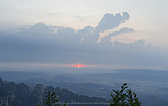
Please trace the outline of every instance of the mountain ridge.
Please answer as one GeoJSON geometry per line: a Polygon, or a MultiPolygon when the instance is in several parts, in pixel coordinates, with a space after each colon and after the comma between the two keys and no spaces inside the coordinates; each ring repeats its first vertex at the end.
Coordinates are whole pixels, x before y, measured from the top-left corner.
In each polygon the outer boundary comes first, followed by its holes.
{"type": "Polygon", "coordinates": [[[110,102],[106,99],[98,97],[90,97],[76,94],[66,89],[65,88],[61,89],[58,87],[55,88],[51,86],[48,86],[44,88],[42,84],[37,84],[34,89],[35,90],[31,91],[30,87],[23,83],[16,84],[13,82],[4,82],[0,77],[0,93],[1,91],[0,100],[0,105],[7,106],[35,106],[38,104],[42,105],[46,98],[45,99],[46,93],[47,91],[54,92],[56,93],[60,100],[60,102],[65,102],[65,101],[69,103],[69,106],[74,106],[79,104],[80,105],[82,106],[83,105],[79,103],[86,103],[85,102],[89,103],[93,103],[93,104],[89,104],[93,106],[94,106],[94,102],[95,103],[99,103],[100,104],[95,104],[97,106],[104,104],[102,103],[106,103],[106,105],[105,106],[110,102]]]}

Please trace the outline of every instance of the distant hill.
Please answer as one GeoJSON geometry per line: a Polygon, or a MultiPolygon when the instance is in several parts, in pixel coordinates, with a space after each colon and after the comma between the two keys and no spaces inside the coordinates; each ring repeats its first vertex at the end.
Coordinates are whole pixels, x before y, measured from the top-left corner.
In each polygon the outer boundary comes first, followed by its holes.
{"type": "Polygon", "coordinates": [[[37,84],[33,90],[28,86],[26,84],[22,83],[17,84],[13,82],[4,82],[0,77],[0,105],[7,106],[35,106],[38,104],[42,105],[45,100],[46,93],[47,91],[54,92],[56,93],[60,100],[60,102],[64,103],[65,101],[67,102],[69,106],[82,106],[86,103],[88,106],[108,106],[106,105],[110,102],[106,99],[97,97],[90,97],[76,94],[66,89],[61,89],[58,87],[55,88],[51,86],[48,86],[45,88],[44,89],[42,84],[37,84]],[[103,105],[103,103],[107,103],[105,104],[103,105]]]}

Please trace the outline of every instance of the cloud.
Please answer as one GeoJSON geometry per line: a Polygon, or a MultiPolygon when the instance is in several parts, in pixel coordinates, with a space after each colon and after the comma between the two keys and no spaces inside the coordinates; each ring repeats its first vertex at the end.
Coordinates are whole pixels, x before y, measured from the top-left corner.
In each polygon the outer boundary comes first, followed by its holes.
{"type": "MultiPolygon", "coordinates": [[[[123,12],[123,20],[128,20],[129,20],[130,16],[127,12],[123,12]]],[[[124,21],[124,22],[125,22],[126,21],[124,21]]]]}
{"type": "Polygon", "coordinates": [[[81,39],[79,40],[84,39],[81,41],[83,44],[83,41],[86,42],[90,39],[90,35],[92,35],[94,30],[94,27],[88,26],[84,27],[83,29],[79,29],[76,33],[77,37],[79,37],[81,39]],[[88,36],[89,36],[89,37],[88,38],[88,36]]]}
{"type": "Polygon", "coordinates": [[[38,23],[37,23],[33,26],[31,26],[27,29],[24,30],[24,34],[26,31],[29,35],[31,33],[32,34],[45,35],[51,35],[53,31],[49,28],[50,27],[41,22],[40,22],[38,23]]]}
{"type": "Polygon", "coordinates": [[[95,40],[98,39],[100,31],[102,31],[114,28],[129,19],[129,15],[125,11],[121,17],[120,13],[115,15],[109,14],[104,15],[98,26],[95,28],[91,26],[87,26],[79,30],[75,34],[75,29],[69,27],[53,26],[48,26],[43,23],[38,23],[28,28],[21,28],[21,32],[14,32],[10,30],[0,30],[0,62],[42,62],[44,63],[51,62],[63,64],[73,64],[77,62],[85,64],[106,64],[111,65],[109,64],[132,65],[140,65],[144,66],[149,65],[155,65],[160,64],[164,65],[168,62],[168,58],[166,54],[159,50],[151,48],[150,46],[146,47],[145,44],[145,40],[140,40],[133,43],[127,44],[122,43],[117,41],[113,42],[114,46],[110,41],[111,37],[114,37],[122,34],[134,32],[133,28],[124,27],[118,30],[113,32],[103,39],[101,43],[96,43],[95,40]],[[57,28],[57,33],[52,33],[55,31],[51,28],[57,28]],[[109,20],[109,23],[105,22],[109,20]],[[115,24],[108,24],[113,23],[115,24]]]}
{"type": "Polygon", "coordinates": [[[101,39],[101,44],[109,45],[113,45],[112,44],[110,41],[112,37],[113,37],[127,33],[132,33],[134,30],[135,29],[124,27],[123,28],[118,30],[119,31],[115,31],[107,36],[105,36],[105,37],[101,39]]]}
{"type": "Polygon", "coordinates": [[[118,31],[114,31],[114,33],[107,35],[110,37],[115,37],[115,36],[127,33],[132,33],[134,30],[135,29],[124,27],[118,31]]]}
{"type": "Polygon", "coordinates": [[[75,30],[72,28],[66,28],[62,30],[58,30],[58,35],[59,35],[63,36],[61,37],[68,36],[72,35],[70,36],[75,35],[75,30]]]}
{"type": "Polygon", "coordinates": [[[82,29],[79,29],[76,34],[79,36],[84,37],[90,35],[94,34],[93,33],[94,28],[90,26],[87,26],[82,29]]]}
{"type": "Polygon", "coordinates": [[[129,16],[130,17],[128,13],[127,12],[123,12],[123,16],[122,17],[120,13],[115,14],[117,15],[109,14],[105,14],[99,23],[96,27],[95,30],[96,28],[96,33],[98,31],[99,32],[106,31],[104,30],[114,29],[114,28],[119,26],[120,24],[126,22],[124,21],[129,20],[129,16]]]}
{"type": "Polygon", "coordinates": [[[79,16],[75,16],[73,17],[77,18],[80,22],[85,20],[86,18],[87,17],[79,16]]]}
{"type": "MultiPolygon", "coordinates": [[[[117,27],[122,23],[124,23],[127,19],[128,21],[130,17],[128,13],[127,12],[123,12],[122,15],[122,17],[120,13],[115,14],[117,15],[109,14],[105,14],[96,27],[94,28],[92,36],[89,36],[89,39],[86,38],[82,41],[87,42],[96,42],[98,39],[100,35],[100,32],[103,32],[107,30],[113,29],[117,27]]],[[[121,31],[125,31],[129,29],[123,28],[119,31],[122,33],[121,31]]],[[[116,32],[114,33],[118,33],[120,32],[116,32]]],[[[114,34],[112,35],[116,35],[118,34],[114,34]]],[[[84,27],[83,31],[85,29],[84,27]]],[[[128,31],[127,33],[129,33],[128,31]]]]}

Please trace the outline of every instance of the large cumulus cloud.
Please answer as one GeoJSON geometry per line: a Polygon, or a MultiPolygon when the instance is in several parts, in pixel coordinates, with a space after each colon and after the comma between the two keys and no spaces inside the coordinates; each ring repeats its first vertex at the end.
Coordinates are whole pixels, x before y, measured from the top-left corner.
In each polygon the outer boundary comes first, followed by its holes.
{"type": "MultiPolygon", "coordinates": [[[[103,32],[107,30],[113,29],[117,27],[121,24],[125,22],[127,21],[125,20],[129,20],[130,17],[128,13],[127,12],[123,12],[122,15],[120,13],[114,14],[116,15],[110,14],[105,14],[100,21],[97,26],[93,29],[92,28],[93,33],[92,36],[89,37],[89,39],[85,38],[88,40],[83,39],[86,40],[83,42],[93,42],[97,41],[100,35],[100,32],[103,32]]],[[[129,28],[125,29],[123,28],[119,31],[125,30],[125,33],[129,33],[129,31],[126,32],[126,30],[129,30],[129,28]]],[[[114,32],[116,33],[112,34],[112,35],[116,35],[117,37],[117,34],[114,34],[117,33],[118,32],[114,32]]],[[[118,33],[122,33],[123,32],[119,32],[118,33]]]]}

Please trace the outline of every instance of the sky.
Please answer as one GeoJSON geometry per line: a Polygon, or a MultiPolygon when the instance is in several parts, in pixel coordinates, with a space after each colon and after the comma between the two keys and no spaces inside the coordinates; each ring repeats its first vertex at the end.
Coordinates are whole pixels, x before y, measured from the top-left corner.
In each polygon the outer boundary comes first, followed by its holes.
{"type": "Polygon", "coordinates": [[[167,37],[168,31],[167,29],[168,25],[168,14],[167,0],[94,0],[16,0],[0,0],[0,68],[17,66],[20,67],[26,65],[29,67],[33,65],[48,66],[54,66],[66,64],[72,64],[99,65],[117,69],[130,68],[139,68],[164,70],[168,70],[168,35],[167,37]]]}

